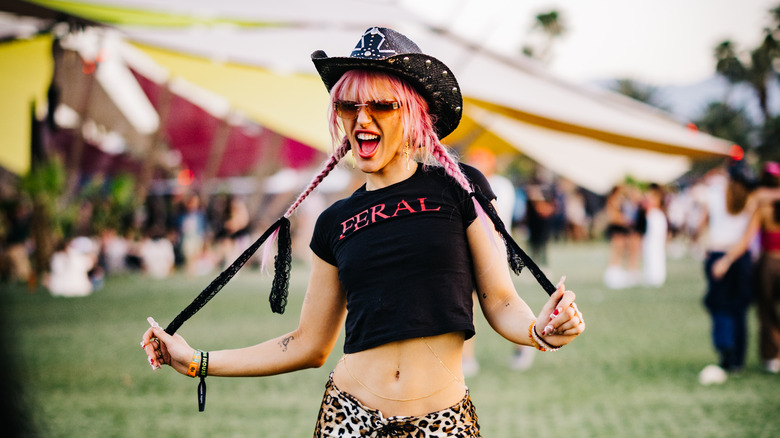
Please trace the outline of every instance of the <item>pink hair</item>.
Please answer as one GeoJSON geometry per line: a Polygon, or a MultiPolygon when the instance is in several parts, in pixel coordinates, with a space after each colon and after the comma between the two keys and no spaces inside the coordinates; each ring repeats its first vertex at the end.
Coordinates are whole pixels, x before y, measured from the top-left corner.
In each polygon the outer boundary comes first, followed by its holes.
{"type": "MultiPolygon", "coordinates": [[[[435,131],[433,123],[433,116],[429,114],[429,107],[427,101],[407,82],[391,74],[377,71],[365,70],[351,70],[346,72],[332,88],[331,93],[331,103],[340,100],[350,100],[364,102],[375,100],[380,97],[378,85],[379,81],[386,81],[401,106],[403,127],[407,130],[404,134],[410,145],[414,148],[417,159],[425,166],[440,166],[468,192],[473,190],[471,184],[458,166],[457,161],[440,141],[435,131]]],[[[330,131],[334,143],[346,141],[346,136],[343,136],[340,121],[334,111],[331,104],[329,113],[330,131]]]]}
{"type": "MultiPolygon", "coordinates": [[[[379,80],[386,81],[401,105],[402,117],[402,125],[408,130],[404,134],[409,144],[413,146],[417,159],[425,166],[440,166],[465,190],[470,194],[473,190],[472,185],[461,170],[456,159],[452,156],[447,148],[440,142],[433,125],[433,116],[429,114],[429,106],[425,99],[407,82],[393,75],[383,72],[364,70],[351,70],[346,72],[331,89],[331,103],[328,114],[330,124],[329,128],[334,146],[334,152],[326,162],[323,169],[300,194],[283,216],[289,218],[303,201],[335,167],[351,148],[348,138],[344,135],[339,119],[333,110],[333,102],[340,100],[350,100],[362,102],[377,100],[380,96],[378,86],[379,80]]],[[[269,238],[264,247],[261,266],[265,267],[270,259],[272,247],[278,233],[278,229],[269,238]]],[[[484,218],[485,214],[478,202],[472,199],[479,216],[484,218]]]]}

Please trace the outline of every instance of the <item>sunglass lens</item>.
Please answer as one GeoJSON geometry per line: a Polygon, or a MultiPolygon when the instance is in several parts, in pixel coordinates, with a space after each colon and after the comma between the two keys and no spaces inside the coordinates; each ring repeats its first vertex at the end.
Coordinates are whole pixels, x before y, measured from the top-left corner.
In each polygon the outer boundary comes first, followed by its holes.
{"type": "Polygon", "coordinates": [[[397,102],[370,102],[368,106],[372,114],[380,117],[389,115],[392,112],[397,108],[397,102]]]}
{"type": "Polygon", "coordinates": [[[399,102],[370,102],[363,104],[347,101],[338,101],[334,103],[334,110],[339,117],[347,119],[354,119],[356,118],[361,107],[365,106],[368,113],[373,116],[380,118],[389,116],[392,112],[400,107],[399,102]]]}
{"type": "Polygon", "coordinates": [[[343,118],[347,118],[351,119],[356,117],[359,107],[357,103],[353,102],[340,101],[335,103],[335,109],[338,116],[343,118]]]}

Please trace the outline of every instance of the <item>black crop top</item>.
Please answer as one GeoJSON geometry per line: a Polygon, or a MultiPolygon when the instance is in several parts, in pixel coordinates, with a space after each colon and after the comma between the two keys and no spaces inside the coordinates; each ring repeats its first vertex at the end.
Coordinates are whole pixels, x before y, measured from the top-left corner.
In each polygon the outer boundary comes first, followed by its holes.
{"type": "MultiPolygon", "coordinates": [[[[354,353],[394,341],[424,336],[431,336],[457,331],[464,331],[467,339],[474,335],[472,292],[474,288],[471,258],[465,230],[477,216],[472,199],[442,168],[430,168],[424,172],[420,165],[415,174],[406,180],[377,190],[366,191],[364,185],[347,198],[336,202],[322,213],[317,221],[310,246],[317,256],[338,268],[339,279],[346,294],[347,306],[344,353],[354,353]]],[[[462,169],[475,188],[491,199],[495,197],[484,175],[472,167],[461,164],[462,169]]]]}

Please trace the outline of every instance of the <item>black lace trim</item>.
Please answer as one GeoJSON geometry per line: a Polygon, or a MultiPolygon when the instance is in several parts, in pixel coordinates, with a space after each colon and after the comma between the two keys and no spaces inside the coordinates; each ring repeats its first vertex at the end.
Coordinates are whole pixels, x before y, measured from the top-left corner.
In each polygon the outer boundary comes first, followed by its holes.
{"type": "Polygon", "coordinates": [[[275,271],[271,291],[269,296],[269,300],[272,311],[275,313],[283,314],[287,303],[292,258],[291,249],[291,239],[290,224],[289,220],[285,220],[280,225],[277,240],[278,245],[274,263],[275,271]]]}
{"type": "Polygon", "coordinates": [[[520,247],[514,240],[507,230],[490,201],[481,193],[473,192],[469,194],[477,200],[493,223],[496,229],[501,235],[504,241],[507,252],[507,258],[509,266],[515,274],[519,275],[523,267],[527,266],[529,270],[543,289],[550,295],[555,292],[556,288],[536,264],[520,247]]]}
{"type": "Polygon", "coordinates": [[[181,311],[165,329],[168,334],[174,334],[181,325],[208,303],[243,266],[276,229],[279,228],[279,253],[275,260],[275,274],[270,298],[272,310],[278,313],[283,313],[287,301],[287,297],[291,259],[290,221],[283,216],[273,224],[228,267],[215,278],[186,308],[181,311]]]}

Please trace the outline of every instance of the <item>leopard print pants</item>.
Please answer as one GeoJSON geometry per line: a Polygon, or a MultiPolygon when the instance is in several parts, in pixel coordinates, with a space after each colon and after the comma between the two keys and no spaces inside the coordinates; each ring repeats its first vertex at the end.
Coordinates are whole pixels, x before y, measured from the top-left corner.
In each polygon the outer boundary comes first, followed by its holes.
{"type": "Polygon", "coordinates": [[[327,438],[336,437],[347,438],[370,437],[382,438],[387,437],[416,437],[425,438],[448,437],[480,438],[478,418],[473,404],[467,391],[463,399],[454,406],[422,416],[396,416],[384,418],[380,411],[365,406],[352,395],[340,391],[333,382],[331,372],[326,388],[314,435],[314,438],[327,438]]]}

